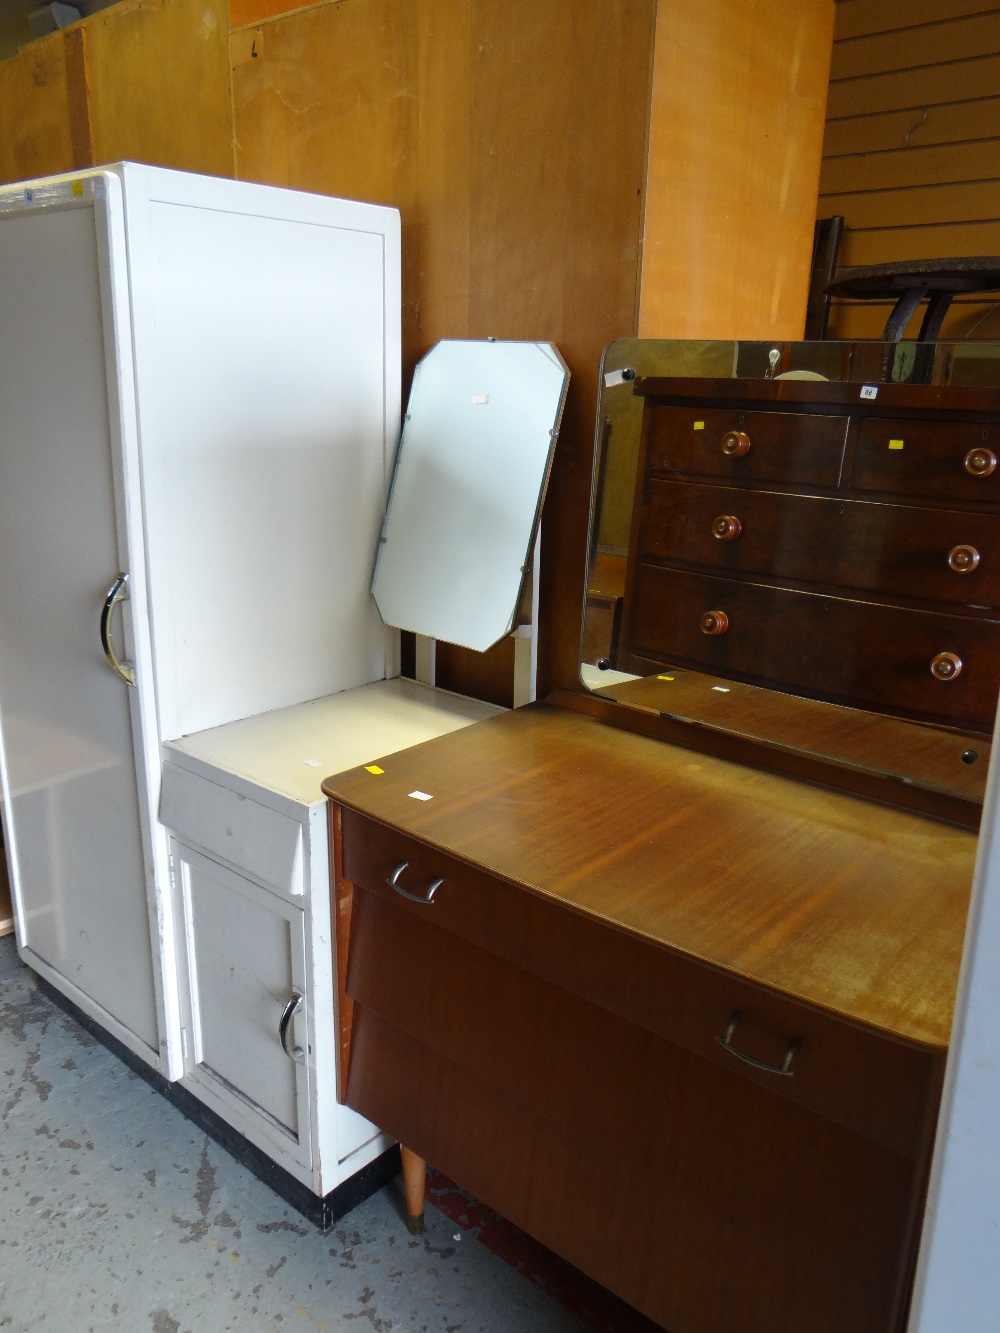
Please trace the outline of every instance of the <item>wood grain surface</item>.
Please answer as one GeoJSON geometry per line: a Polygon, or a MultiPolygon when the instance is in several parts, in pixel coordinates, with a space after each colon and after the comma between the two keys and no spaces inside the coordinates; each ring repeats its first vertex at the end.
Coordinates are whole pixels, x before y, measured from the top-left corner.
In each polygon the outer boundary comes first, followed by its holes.
{"type": "MultiPolygon", "coordinates": [[[[326,3],[233,33],[232,53],[237,172],[243,178],[395,205],[402,215],[404,390],[417,360],[441,337],[554,340],[571,369],[572,378],[542,522],[540,676],[543,687],[577,687],[578,646],[583,605],[587,518],[600,355],[607,342],[636,328],[654,10],[653,0],[489,0],[353,0],[348,4],[326,3]]],[[[495,690],[493,660],[483,680],[456,660],[452,683],[487,693],[495,690]]]]}
{"type": "Polygon", "coordinates": [[[997,708],[1000,621],[995,617],[924,611],[886,601],[777,586],[757,580],[739,580],[644,563],[638,566],[624,614],[617,666],[624,671],[647,675],[650,661],[664,669],[676,663],[803,694],[986,735],[991,732],[997,708]],[[962,669],[952,680],[935,679],[930,664],[942,652],[957,654],[962,669]],[[702,631],[700,618],[708,612],[725,614],[728,624],[724,632],[713,636],[702,631]]]}
{"type": "MultiPolygon", "coordinates": [[[[467,943],[481,953],[476,971],[484,979],[496,973],[498,997],[506,975],[521,977],[504,1003],[508,1015],[536,1013],[539,1033],[545,1012],[558,1009],[557,1029],[573,1022],[564,1015],[576,1005],[596,1006],[607,1024],[611,1015],[771,1090],[774,1094],[908,1156],[920,1154],[925,1128],[925,1096],[940,1074],[943,1052],[860,1026],[641,937],[613,928],[605,918],[583,914],[552,897],[543,898],[346,809],[344,815],[345,862],[354,884],[358,913],[352,926],[347,992],[433,1044],[448,1043],[453,1058],[493,1082],[513,1085],[523,1078],[517,1062],[507,1065],[495,1043],[508,1041],[501,1031],[480,1034],[475,1047],[459,1050],[467,1024],[460,1012],[435,1015],[431,1008],[407,1018],[402,1011],[411,1001],[386,972],[377,940],[391,954],[395,942],[437,949],[443,975],[451,974],[450,955],[467,943]],[[404,898],[387,883],[404,860],[407,867],[396,880],[409,890],[442,880],[431,905],[404,898]],[[742,1015],[733,1045],[772,1068],[749,1066],[720,1043],[735,1013],[742,1015]],[[793,1041],[798,1043],[791,1077],[775,1076],[793,1041]]],[[[499,998],[494,1017],[504,1026],[499,998]]],[[[620,1087],[630,1081],[621,1071],[620,1087]]]]}
{"type": "Polygon", "coordinates": [[[642,337],[707,338],[801,337],[804,321],[834,14],[831,0],[805,0],[791,7],[776,0],[704,0],[698,5],[661,4],[657,11],[656,56],[650,117],[648,178],[639,331],[642,337]]]}
{"type": "Polygon", "coordinates": [[[226,0],[127,0],[93,16],[83,24],[93,149],[96,163],[127,159],[229,178],[235,175],[229,65],[228,12],[226,0]]]}
{"type": "Polygon", "coordinates": [[[1000,502],[1000,474],[996,470],[984,476],[971,475],[964,466],[964,460],[970,450],[987,449],[1000,456],[1000,424],[995,421],[969,422],[955,421],[944,430],[935,422],[882,418],[863,421],[860,425],[857,450],[850,482],[855,489],[919,497],[940,501],[961,500],[980,505],[994,505],[1000,502]],[[889,440],[895,440],[897,448],[889,449],[889,440]]]}
{"type": "Polygon", "coordinates": [[[879,503],[674,482],[654,477],[648,487],[646,557],[741,574],[769,574],[773,577],[929,600],[997,607],[1000,603],[1000,514],[928,509],[897,503],[879,503]],[[977,567],[959,574],[948,563],[949,553],[958,545],[972,545],[981,557],[977,567]],[[740,522],[739,535],[730,541],[715,537],[712,526],[718,516],[732,516],[740,522]]]}
{"type": "Polygon", "coordinates": [[[905,1313],[963,934],[976,839],[956,830],[613,730],[564,710],[535,705],[380,761],[381,774],[362,769],[326,780],[323,790],[342,807],[340,885],[351,885],[353,912],[346,988],[354,1007],[347,1102],[673,1333],[843,1333],[900,1333],[905,1313]],[[746,1065],[723,1041],[761,1064],[746,1065]]]}
{"type": "Polygon", "coordinates": [[[78,133],[81,114],[86,125],[86,104],[77,80],[71,80],[71,70],[67,69],[67,35],[61,32],[33,42],[15,56],[0,62],[0,113],[5,129],[0,138],[0,181],[7,183],[70,170],[89,164],[85,137],[78,133]]]}
{"type": "Polygon", "coordinates": [[[887,773],[932,788],[960,793],[982,805],[991,747],[985,738],[966,736],[905,720],[766,689],[681,668],[662,673],[605,687],[600,693],[628,703],[696,721],[789,747],[887,773]]]}
{"type": "Polygon", "coordinates": [[[847,416],[816,415],[749,411],[741,408],[721,409],[698,405],[690,407],[661,407],[652,413],[649,429],[647,464],[649,469],[735,481],[780,481],[790,484],[834,487],[839,483],[848,423],[847,416]],[[745,456],[727,456],[721,445],[733,432],[746,436],[748,451],[745,456]]]}
{"type": "MultiPolygon", "coordinates": [[[[351,1075],[350,1103],[413,1147],[507,1217],[675,1333],[898,1333],[906,1303],[913,1229],[913,1199],[920,1196],[920,1166],[779,1100],[662,1042],[648,1048],[634,1029],[615,1033],[627,1057],[643,1061],[650,1074],[649,1096],[617,1098],[610,1082],[598,1094],[599,1067],[587,1096],[608,1112],[607,1137],[586,1143],[534,1108],[531,1088],[512,1094],[481,1078],[362,1005],[351,1075]],[[648,1132],[649,1155],[638,1171],[623,1164],[619,1150],[648,1132]]],[[[414,951],[412,970],[404,956],[398,963],[415,986],[436,964],[436,955],[414,951]]],[[[559,1047],[540,1074],[545,1089],[557,1083],[566,1068],[559,1047]]],[[[433,969],[426,990],[440,992],[448,981],[433,969]]],[[[474,953],[458,977],[463,984],[476,969],[474,953]]]]}
{"type": "Polygon", "coordinates": [[[759,380],[699,381],[639,377],[633,391],[645,400],[620,630],[613,666],[644,677],[680,666],[816,698],[988,736],[995,718],[1000,638],[992,580],[999,432],[997,394],[942,386],[880,385],[866,401],[858,384],[759,380]],[[956,552],[975,563],[964,573],[955,569],[956,552]],[[942,677],[940,661],[958,668],[942,677]]]}
{"type": "Polygon", "coordinates": [[[948,1040],[976,843],[971,833],[615,730],[561,709],[535,705],[384,759],[380,777],[360,769],[325,781],[326,794],[447,852],[630,932],[874,1027],[943,1048],[948,1040]]]}

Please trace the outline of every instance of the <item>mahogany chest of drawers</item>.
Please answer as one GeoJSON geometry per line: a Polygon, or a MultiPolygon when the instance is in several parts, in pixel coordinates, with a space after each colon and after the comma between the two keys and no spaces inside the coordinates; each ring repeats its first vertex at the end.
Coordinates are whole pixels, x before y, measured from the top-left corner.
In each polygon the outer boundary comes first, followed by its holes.
{"type": "Polygon", "coordinates": [[[616,667],[647,676],[668,665],[683,665],[744,681],[979,733],[991,731],[997,702],[1000,649],[1000,421],[994,396],[944,387],[784,381],[646,379],[635,382],[646,403],[616,667]]]}

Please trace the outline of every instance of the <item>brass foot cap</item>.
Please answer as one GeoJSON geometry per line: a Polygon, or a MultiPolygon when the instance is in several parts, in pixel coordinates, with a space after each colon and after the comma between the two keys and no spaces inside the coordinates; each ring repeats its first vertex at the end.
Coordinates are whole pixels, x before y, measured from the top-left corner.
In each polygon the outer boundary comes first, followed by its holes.
{"type": "Polygon", "coordinates": [[[424,1233],[424,1215],[422,1213],[418,1215],[407,1215],[406,1222],[408,1231],[415,1236],[424,1233]]]}

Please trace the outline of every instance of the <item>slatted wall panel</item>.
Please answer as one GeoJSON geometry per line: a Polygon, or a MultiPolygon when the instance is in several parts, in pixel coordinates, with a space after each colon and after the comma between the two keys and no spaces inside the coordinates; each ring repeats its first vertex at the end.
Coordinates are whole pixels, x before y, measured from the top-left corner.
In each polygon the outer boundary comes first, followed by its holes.
{"type": "MultiPolygon", "coordinates": [[[[837,6],[818,216],[844,214],[846,231],[839,258],[841,265],[871,264],[909,259],[969,255],[1000,255],[1000,4],[986,0],[842,0],[837,6]]],[[[956,300],[941,332],[944,337],[1000,338],[1000,294],[996,297],[956,300]]],[[[833,307],[830,336],[879,337],[890,305],[842,302],[833,307]]],[[[913,338],[920,323],[917,315],[906,332],[913,338]]]]}

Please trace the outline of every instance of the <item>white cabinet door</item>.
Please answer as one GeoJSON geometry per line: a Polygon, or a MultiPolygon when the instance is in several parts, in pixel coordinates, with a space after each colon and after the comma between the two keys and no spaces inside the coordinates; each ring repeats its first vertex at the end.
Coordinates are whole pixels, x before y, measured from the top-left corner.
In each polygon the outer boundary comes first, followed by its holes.
{"type": "MultiPolygon", "coordinates": [[[[140,807],[141,738],[139,691],[151,699],[151,682],[141,668],[138,692],[113,673],[104,658],[98,631],[103,602],[111,581],[130,565],[119,378],[129,384],[128,328],[118,340],[112,277],[112,246],[124,243],[121,218],[98,180],[79,198],[66,186],[66,204],[34,212],[27,198],[19,208],[0,208],[0,719],[5,831],[11,854],[21,950],[27,960],[147,1061],[159,1060],[157,978],[153,958],[156,908],[149,821],[140,807]]],[[[136,657],[132,602],[116,613],[117,652],[136,657]]]]}
{"type": "Polygon", "coordinates": [[[184,923],[191,1025],[187,1041],[187,1071],[182,1082],[238,1130],[284,1163],[310,1164],[310,1077],[305,986],[305,919],[303,909],[172,839],[171,848],[184,923]],[[296,995],[303,999],[292,1014],[296,995]]]}

